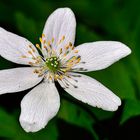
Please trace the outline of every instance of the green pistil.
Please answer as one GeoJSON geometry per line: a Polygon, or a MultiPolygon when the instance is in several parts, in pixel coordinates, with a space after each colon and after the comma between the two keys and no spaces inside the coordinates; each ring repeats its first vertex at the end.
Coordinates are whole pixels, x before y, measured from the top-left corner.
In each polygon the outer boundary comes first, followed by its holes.
{"type": "Polygon", "coordinates": [[[59,62],[57,57],[49,57],[51,58],[47,58],[45,64],[46,62],[46,65],[50,71],[55,72],[59,69],[59,62]]]}

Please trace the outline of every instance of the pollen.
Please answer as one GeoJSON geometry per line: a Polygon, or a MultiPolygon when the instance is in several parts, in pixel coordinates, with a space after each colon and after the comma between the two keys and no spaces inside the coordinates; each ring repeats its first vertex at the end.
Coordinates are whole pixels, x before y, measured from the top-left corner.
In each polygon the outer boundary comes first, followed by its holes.
{"type": "Polygon", "coordinates": [[[40,45],[38,44],[36,44],[36,46],[39,50],[40,49],[40,45]]]}
{"type": "Polygon", "coordinates": [[[41,43],[43,42],[42,38],[40,37],[39,39],[41,43]]]}
{"type": "Polygon", "coordinates": [[[78,53],[78,50],[73,51],[76,53],[78,53]]]}
{"type": "Polygon", "coordinates": [[[45,36],[45,34],[42,34],[42,38],[46,37],[45,36]]]}
{"type": "Polygon", "coordinates": [[[28,62],[29,65],[34,66],[40,67],[36,69],[33,72],[39,76],[44,76],[44,78],[51,80],[62,80],[66,77],[65,76],[69,77],[68,72],[73,71],[73,67],[79,63],[80,63],[81,59],[81,56],[79,56],[78,50],[74,48],[76,47],[70,42],[64,42],[65,38],[64,34],[58,41],[53,38],[49,40],[47,40],[47,38],[43,33],[42,36],[39,38],[41,45],[37,44],[35,45],[37,49],[41,54],[38,55],[34,52],[36,52],[36,50],[33,45],[28,45],[27,57],[26,55],[22,55],[21,58],[30,58],[31,61],[28,62]],[[58,50],[55,49],[58,48],[58,50]]]}
{"type": "Polygon", "coordinates": [[[21,58],[27,58],[27,56],[23,55],[22,54],[21,58]]]}

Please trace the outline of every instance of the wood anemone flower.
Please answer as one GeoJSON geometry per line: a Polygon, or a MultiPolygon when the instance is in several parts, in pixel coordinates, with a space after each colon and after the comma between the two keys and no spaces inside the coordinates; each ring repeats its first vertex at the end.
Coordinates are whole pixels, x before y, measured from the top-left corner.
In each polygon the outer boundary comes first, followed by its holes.
{"type": "Polygon", "coordinates": [[[28,67],[15,68],[6,70],[0,70],[0,94],[11,93],[22,91],[30,88],[34,87],[23,99],[21,102],[21,108],[20,123],[23,128],[26,132],[34,132],[38,131],[46,126],[49,120],[53,118],[57,113],[59,109],[60,105],[60,100],[58,92],[55,86],[55,80],[64,88],[64,90],[77,99],[94,107],[102,108],[103,110],[112,111],[116,111],[121,104],[121,100],[111,91],[94,79],[88,76],[78,73],[81,72],[86,72],[99,70],[104,69],[120,59],[130,54],[131,50],[125,45],[119,42],[113,41],[102,41],[87,43],[82,44],[74,48],[75,33],[76,29],[76,22],[74,14],[69,8],[59,8],[50,15],[46,22],[43,32],[42,36],[40,38],[41,45],[37,44],[34,46],[31,42],[24,38],[9,32],[2,28],[0,28],[0,55],[4,58],[15,63],[26,65],[28,65],[28,67]],[[35,87],[33,86],[38,85],[35,87]]]}

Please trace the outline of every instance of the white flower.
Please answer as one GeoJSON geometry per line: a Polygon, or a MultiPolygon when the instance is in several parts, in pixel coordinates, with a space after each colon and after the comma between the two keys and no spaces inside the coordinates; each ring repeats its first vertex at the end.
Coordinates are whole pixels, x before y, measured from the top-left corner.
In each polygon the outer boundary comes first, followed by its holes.
{"type": "Polygon", "coordinates": [[[23,99],[21,103],[21,110],[20,121],[21,125],[26,132],[35,132],[45,127],[49,120],[53,118],[59,110],[60,104],[60,100],[58,92],[55,86],[54,81],[58,81],[61,86],[71,95],[77,99],[92,106],[104,109],[110,111],[115,111],[121,104],[121,100],[108,89],[102,85],[96,80],[82,74],[76,73],[74,72],[84,72],[100,70],[106,68],[115,62],[131,53],[130,49],[122,43],[113,41],[102,41],[90,43],[87,43],[74,47],[75,34],[76,22],[75,17],[72,11],[68,8],[60,8],[51,14],[46,23],[43,32],[42,36],[40,39],[41,47],[36,43],[36,47],[29,41],[24,38],[9,32],[1,28],[0,29],[0,55],[6,59],[11,61],[15,63],[27,65],[32,67],[24,67],[5,70],[0,70],[0,94],[17,92],[25,90],[37,85],[37,86],[30,91],[23,99]],[[38,49],[42,54],[41,56],[38,52],[38,49]],[[38,85],[36,84],[41,83],[38,85]]]}

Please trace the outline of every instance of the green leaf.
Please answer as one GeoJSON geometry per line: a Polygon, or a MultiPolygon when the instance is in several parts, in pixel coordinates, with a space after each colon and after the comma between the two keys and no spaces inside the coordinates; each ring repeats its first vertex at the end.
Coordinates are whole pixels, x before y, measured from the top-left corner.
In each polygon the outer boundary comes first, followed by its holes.
{"type": "Polygon", "coordinates": [[[94,107],[95,108],[91,107],[91,111],[95,114],[99,121],[101,121],[107,119],[111,119],[113,117],[114,113],[115,112],[105,111],[104,110],[94,107]]]}
{"type": "Polygon", "coordinates": [[[86,112],[81,108],[72,103],[67,101],[63,99],[61,102],[61,106],[60,110],[58,114],[58,117],[64,120],[69,123],[76,125],[80,127],[82,127],[90,131],[97,140],[98,138],[98,137],[94,130],[93,129],[93,125],[94,121],[92,117],[86,112]]]}
{"type": "Polygon", "coordinates": [[[82,24],[79,24],[77,28],[76,43],[77,44],[81,44],[87,42],[91,42],[95,41],[100,40],[101,37],[95,32],[92,32],[88,29],[90,28],[86,28],[88,27],[82,24]]]}
{"type": "Polygon", "coordinates": [[[17,124],[14,117],[5,112],[4,110],[0,108],[0,136],[5,137],[14,137],[16,135],[16,131],[13,129],[17,124]]]}
{"type": "Polygon", "coordinates": [[[125,103],[123,112],[121,120],[120,124],[121,122],[121,124],[125,122],[129,119],[135,116],[140,115],[140,101],[132,100],[128,99],[130,100],[126,100],[125,103]]]}
{"type": "Polygon", "coordinates": [[[8,69],[13,67],[15,65],[9,61],[4,59],[5,58],[0,58],[0,69],[8,69]]]}
{"type": "Polygon", "coordinates": [[[15,17],[17,27],[20,32],[25,36],[27,36],[25,37],[31,40],[32,41],[36,39],[34,38],[37,38],[39,36],[38,31],[37,24],[32,18],[26,17],[23,13],[19,12],[16,12],[15,17]]]}

